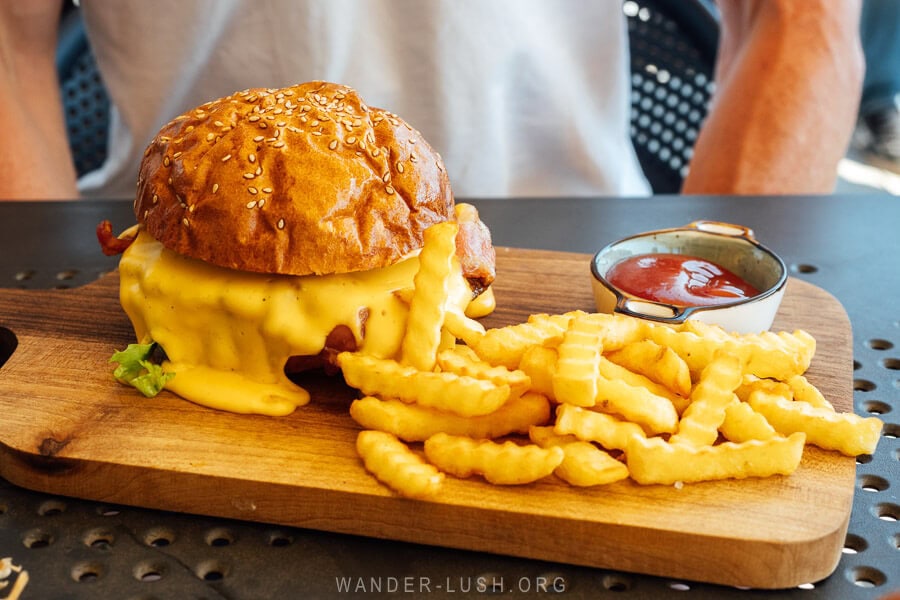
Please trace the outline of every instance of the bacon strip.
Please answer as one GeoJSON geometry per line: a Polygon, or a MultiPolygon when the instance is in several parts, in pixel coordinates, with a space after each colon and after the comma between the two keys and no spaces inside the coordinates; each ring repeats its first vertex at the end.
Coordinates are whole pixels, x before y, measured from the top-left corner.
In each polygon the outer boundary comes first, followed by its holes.
{"type": "Polygon", "coordinates": [[[496,254],[492,244],[490,232],[486,225],[479,219],[477,211],[470,205],[456,205],[463,208],[457,211],[457,218],[459,225],[459,230],[456,241],[457,249],[457,256],[459,257],[464,277],[469,281],[475,295],[481,294],[495,279],[495,268],[496,254]]]}
{"type": "Polygon", "coordinates": [[[103,255],[112,256],[123,253],[131,244],[135,240],[135,235],[127,235],[128,231],[123,237],[118,237],[113,234],[110,220],[103,220],[97,226],[96,233],[103,255]]]}

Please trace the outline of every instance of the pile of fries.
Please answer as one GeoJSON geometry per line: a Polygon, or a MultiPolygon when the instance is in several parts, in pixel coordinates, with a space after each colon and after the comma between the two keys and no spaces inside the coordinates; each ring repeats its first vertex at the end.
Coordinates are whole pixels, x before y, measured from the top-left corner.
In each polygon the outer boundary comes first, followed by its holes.
{"type": "Polygon", "coordinates": [[[449,305],[447,295],[454,257],[456,223],[444,223],[428,228],[410,300],[409,318],[400,356],[394,361],[346,351],[337,357],[346,381],[363,395],[352,403],[349,413],[364,429],[357,438],[357,449],[368,471],[399,494],[410,497],[438,496],[446,475],[463,478],[477,475],[496,485],[526,484],[554,475],[574,486],[598,486],[630,478],[640,484],[681,485],[688,482],[791,474],[797,469],[806,443],[852,456],[874,452],[883,424],[878,418],[838,412],[804,376],[815,352],[815,340],[804,331],[734,335],[714,326],[692,321],[676,327],[624,316],[581,312],[532,315],[525,323],[488,330],[449,305]]]}

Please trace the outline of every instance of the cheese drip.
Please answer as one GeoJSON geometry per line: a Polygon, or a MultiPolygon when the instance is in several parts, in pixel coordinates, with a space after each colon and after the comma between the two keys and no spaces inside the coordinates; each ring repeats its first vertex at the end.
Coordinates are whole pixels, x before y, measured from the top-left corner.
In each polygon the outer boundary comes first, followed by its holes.
{"type": "MultiPolygon", "coordinates": [[[[319,276],[268,275],[220,268],[170,251],[142,230],[120,260],[120,301],[133,326],[139,343],[157,342],[164,348],[168,359],[163,365],[164,371],[176,373],[165,388],[195,403],[227,411],[281,416],[310,401],[309,393],[286,378],[284,367],[288,357],[316,355],[321,351],[330,332],[340,324],[351,329],[360,351],[381,358],[395,357],[402,343],[408,307],[395,292],[412,286],[419,262],[415,255],[389,267],[365,272],[319,276]]],[[[468,305],[472,294],[456,262],[450,302],[462,309],[468,305]]]]}

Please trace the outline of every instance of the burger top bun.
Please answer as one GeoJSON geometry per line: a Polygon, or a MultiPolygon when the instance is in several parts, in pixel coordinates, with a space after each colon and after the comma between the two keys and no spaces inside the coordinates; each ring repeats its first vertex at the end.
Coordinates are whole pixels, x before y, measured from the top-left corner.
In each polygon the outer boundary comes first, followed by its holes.
{"type": "Polygon", "coordinates": [[[352,272],[388,266],[421,247],[424,230],[432,224],[453,218],[453,196],[441,159],[418,132],[393,113],[367,106],[353,88],[317,81],[280,89],[249,89],[203,105],[180,116],[162,128],[143,155],[134,209],[137,219],[156,240],[177,253],[228,268],[257,272],[298,275],[352,272]]]}

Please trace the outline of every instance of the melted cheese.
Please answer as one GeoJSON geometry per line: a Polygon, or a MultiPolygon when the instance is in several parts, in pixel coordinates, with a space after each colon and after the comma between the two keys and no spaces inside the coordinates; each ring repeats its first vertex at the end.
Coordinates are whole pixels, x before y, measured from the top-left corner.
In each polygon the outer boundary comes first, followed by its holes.
{"type": "MultiPolygon", "coordinates": [[[[173,392],[196,403],[233,412],[284,415],[309,401],[309,394],[286,377],[284,367],[288,357],[315,355],[321,351],[330,332],[339,324],[350,328],[361,352],[384,358],[396,356],[402,341],[408,309],[397,292],[411,287],[420,261],[414,256],[386,268],[358,273],[299,277],[250,273],[221,268],[171,252],[142,230],[120,260],[120,300],[140,343],[157,342],[163,347],[168,358],[162,368],[177,375],[165,385],[173,392]]],[[[471,293],[457,266],[450,301],[462,309],[469,304],[471,293]]]]}

